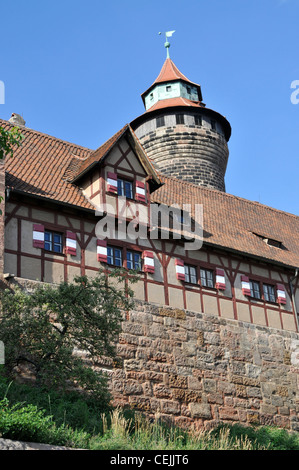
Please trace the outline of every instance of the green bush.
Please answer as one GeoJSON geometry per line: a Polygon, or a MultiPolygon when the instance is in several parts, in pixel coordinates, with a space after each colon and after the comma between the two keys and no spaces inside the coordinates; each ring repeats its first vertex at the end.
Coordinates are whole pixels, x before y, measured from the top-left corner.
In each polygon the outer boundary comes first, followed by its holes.
{"type": "Polygon", "coordinates": [[[157,421],[151,422],[140,415],[131,411],[119,410],[114,410],[109,413],[101,411],[101,404],[76,393],[62,394],[27,385],[12,383],[0,378],[0,435],[4,438],[50,444],[78,448],[104,450],[280,450],[299,450],[299,434],[272,427],[246,427],[238,424],[230,425],[222,425],[210,432],[189,432],[173,427],[169,427],[164,423],[157,421]]]}
{"type": "Polygon", "coordinates": [[[19,384],[15,382],[10,382],[5,378],[0,376],[0,400],[6,396],[9,400],[10,404],[23,403],[35,405],[39,409],[43,409],[48,414],[52,416],[52,419],[58,427],[64,425],[81,431],[85,431],[89,433],[98,433],[102,431],[101,415],[110,411],[104,403],[100,403],[96,400],[83,396],[76,392],[64,393],[24,384],[19,384]]]}
{"type": "Polygon", "coordinates": [[[6,398],[0,401],[0,429],[2,437],[20,440],[34,440],[36,437],[44,439],[44,433],[48,431],[49,427],[52,426],[51,419],[49,416],[44,416],[44,412],[39,410],[31,404],[24,406],[17,404],[10,407],[8,399],[6,398]]]}
{"type": "Polygon", "coordinates": [[[90,435],[82,431],[75,431],[64,425],[57,427],[53,421],[51,416],[46,416],[44,410],[40,410],[35,406],[30,404],[28,405],[20,404],[10,405],[8,399],[4,398],[0,403],[0,437],[8,439],[44,443],[54,445],[60,445],[72,447],[79,447],[86,448],[90,435]]]}

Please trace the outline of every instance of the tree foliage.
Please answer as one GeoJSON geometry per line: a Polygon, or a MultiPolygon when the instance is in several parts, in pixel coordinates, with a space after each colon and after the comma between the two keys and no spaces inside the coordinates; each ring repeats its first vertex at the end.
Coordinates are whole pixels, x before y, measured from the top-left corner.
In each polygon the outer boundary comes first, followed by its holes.
{"type": "MultiPolygon", "coordinates": [[[[24,137],[19,128],[15,127],[10,130],[6,130],[0,126],[0,159],[4,159],[7,156],[13,157],[14,148],[15,146],[19,147],[23,141],[24,137]]],[[[3,199],[3,195],[0,195],[0,204],[3,199]]],[[[2,212],[0,209],[0,215],[2,212]]]]}
{"type": "Polygon", "coordinates": [[[4,128],[0,127],[0,159],[4,159],[7,156],[13,156],[13,151],[14,146],[15,146],[19,147],[23,141],[24,137],[19,128],[18,127],[14,127],[10,130],[5,130],[4,128]]]}
{"type": "Polygon", "coordinates": [[[93,369],[99,357],[116,358],[116,341],[121,329],[123,314],[133,306],[133,292],[124,270],[120,269],[108,274],[100,271],[96,278],[89,279],[85,276],[75,278],[72,283],[64,282],[58,285],[40,285],[29,295],[20,290],[13,292],[5,291],[1,294],[0,337],[5,346],[5,373],[12,375],[16,367],[21,364],[29,365],[38,385],[61,390],[69,387],[76,386],[102,400],[109,400],[105,375],[93,369]]]}

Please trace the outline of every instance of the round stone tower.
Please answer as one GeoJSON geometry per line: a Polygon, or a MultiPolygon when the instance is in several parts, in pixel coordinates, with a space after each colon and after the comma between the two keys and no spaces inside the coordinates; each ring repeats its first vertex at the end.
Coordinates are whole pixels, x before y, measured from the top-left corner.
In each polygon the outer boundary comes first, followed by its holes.
{"type": "Polygon", "coordinates": [[[187,79],[178,69],[168,55],[159,75],[153,84],[141,95],[146,109],[145,113],[134,120],[131,125],[149,157],[158,171],[167,176],[171,176],[203,186],[225,191],[225,175],[229,153],[227,143],[231,135],[231,127],[228,121],[220,114],[206,107],[202,100],[201,87],[187,79]]]}

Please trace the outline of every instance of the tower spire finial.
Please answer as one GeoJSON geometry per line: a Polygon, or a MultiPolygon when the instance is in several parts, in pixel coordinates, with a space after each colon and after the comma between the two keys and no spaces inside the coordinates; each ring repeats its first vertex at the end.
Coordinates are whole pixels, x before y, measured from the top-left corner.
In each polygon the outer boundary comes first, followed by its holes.
{"type": "MultiPolygon", "coordinates": [[[[173,31],[169,31],[165,32],[166,40],[165,44],[164,45],[167,50],[167,58],[170,58],[169,50],[170,46],[170,44],[168,40],[168,38],[172,36],[175,31],[174,29],[173,31]]],[[[160,35],[163,33],[159,32],[159,36],[160,35]]]]}

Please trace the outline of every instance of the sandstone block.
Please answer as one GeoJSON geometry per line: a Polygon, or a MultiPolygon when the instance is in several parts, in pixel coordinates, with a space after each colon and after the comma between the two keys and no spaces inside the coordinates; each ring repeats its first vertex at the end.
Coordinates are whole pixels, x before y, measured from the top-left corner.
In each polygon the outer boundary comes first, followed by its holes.
{"type": "Polygon", "coordinates": [[[211,419],[212,417],[210,404],[194,403],[190,403],[189,406],[190,412],[192,417],[195,418],[200,418],[211,419]]]}

